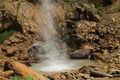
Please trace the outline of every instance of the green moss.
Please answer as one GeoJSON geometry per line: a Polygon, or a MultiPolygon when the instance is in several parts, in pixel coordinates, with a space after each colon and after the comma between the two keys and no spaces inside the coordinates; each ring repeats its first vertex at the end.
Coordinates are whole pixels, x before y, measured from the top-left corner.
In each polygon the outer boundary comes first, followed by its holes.
{"type": "Polygon", "coordinates": [[[26,80],[34,80],[34,77],[30,76],[32,75],[27,75],[26,80]]]}
{"type": "Polygon", "coordinates": [[[21,75],[16,73],[14,73],[14,75],[12,79],[13,80],[23,80],[21,75]]]}
{"type": "Polygon", "coordinates": [[[16,32],[17,31],[10,29],[12,30],[5,31],[0,34],[0,44],[2,44],[5,40],[9,39],[9,38],[12,34],[16,32]]]}
{"type": "MultiPolygon", "coordinates": [[[[13,76],[12,80],[25,80],[21,77],[23,76],[15,72],[13,76]]],[[[26,78],[26,80],[34,80],[34,77],[30,75],[27,75],[26,78]]]]}

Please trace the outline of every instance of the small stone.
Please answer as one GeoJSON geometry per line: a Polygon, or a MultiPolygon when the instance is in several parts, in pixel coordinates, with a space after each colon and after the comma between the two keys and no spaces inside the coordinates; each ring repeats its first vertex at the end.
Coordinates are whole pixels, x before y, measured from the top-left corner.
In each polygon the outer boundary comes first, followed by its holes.
{"type": "Polygon", "coordinates": [[[28,54],[26,53],[20,53],[20,55],[18,59],[20,60],[24,60],[28,59],[28,54]]]}
{"type": "Polygon", "coordinates": [[[103,62],[99,60],[97,60],[95,61],[99,64],[103,64],[103,62]]]}
{"type": "Polygon", "coordinates": [[[113,62],[112,58],[111,60],[110,58],[109,63],[113,62]]]}
{"type": "Polygon", "coordinates": [[[84,66],[78,70],[80,71],[78,72],[83,73],[89,73],[89,68],[86,66],[84,66]]]}
{"type": "Polygon", "coordinates": [[[103,54],[105,55],[109,55],[107,54],[109,53],[107,49],[105,50],[103,50],[103,54]]]}
{"type": "Polygon", "coordinates": [[[9,40],[5,40],[4,43],[6,45],[11,44],[11,42],[9,40]]]}
{"type": "Polygon", "coordinates": [[[90,79],[90,78],[89,74],[81,74],[81,77],[85,79],[90,79]]]}
{"type": "Polygon", "coordinates": [[[7,54],[13,54],[14,51],[13,48],[9,47],[7,49],[7,54]]]}
{"type": "Polygon", "coordinates": [[[96,22],[100,22],[101,20],[100,16],[98,14],[94,14],[94,18],[93,18],[96,22]]]}
{"type": "Polygon", "coordinates": [[[111,21],[116,21],[115,18],[110,18],[113,20],[111,21]]]}
{"type": "Polygon", "coordinates": [[[16,36],[12,36],[8,39],[13,43],[19,43],[20,41],[21,40],[15,37],[16,36]]]}
{"type": "Polygon", "coordinates": [[[101,60],[105,60],[105,56],[99,53],[96,53],[92,54],[90,59],[93,60],[97,60],[97,59],[101,60]]]}
{"type": "Polygon", "coordinates": [[[95,71],[99,71],[99,68],[94,68],[95,71]]]}

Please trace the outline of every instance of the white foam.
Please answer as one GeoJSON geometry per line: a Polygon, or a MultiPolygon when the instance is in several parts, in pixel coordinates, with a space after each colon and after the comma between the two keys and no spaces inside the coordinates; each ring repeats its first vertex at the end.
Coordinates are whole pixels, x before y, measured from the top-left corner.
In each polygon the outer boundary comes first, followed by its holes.
{"type": "Polygon", "coordinates": [[[40,72],[40,71],[47,72],[62,72],[72,70],[76,70],[83,66],[88,65],[94,65],[94,62],[93,62],[89,60],[66,60],[62,59],[64,60],[53,59],[50,59],[46,60],[41,62],[41,63],[33,65],[32,68],[37,71],[40,72]]]}
{"type": "Polygon", "coordinates": [[[69,64],[71,63],[66,60],[60,60],[52,59],[54,60],[49,59],[44,61],[43,61],[39,64],[34,65],[33,67],[35,70],[35,67],[37,71],[41,71],[50,72],[62,71],[67,70],[71,70],[73,68],[73,64],[69,64]]]}

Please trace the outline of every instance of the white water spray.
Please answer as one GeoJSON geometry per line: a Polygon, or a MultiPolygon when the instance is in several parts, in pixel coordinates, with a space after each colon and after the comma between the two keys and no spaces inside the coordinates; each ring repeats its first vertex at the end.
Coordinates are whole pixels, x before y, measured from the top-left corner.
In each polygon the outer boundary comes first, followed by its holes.
{"type": "Polygon", "coordinates": [[[43,6],[42,11],[43,12],[45,17],[44,19],[46,20],[44,24],[43,22],[44,26],[42,26],[42,30],[41,32],[43,39],[44,37],[45,44],[42,46],[44,50],[47,53],[43,55],[45,56],[43,57],[47,57],[48,59],[42,61],[41,63],[34,66],[32,67],[35,68],[38,70],[36,71],[57,71],[68,70],[73,67],[70,66],[74,64],[69,65],[71,64],[69,63],[68,65],[68,59],[67,52],[65,50],[61,50],[61,48],[59,46],[60,42],[59,44],[60,39],[56,36],[58,36],[57,32],[55,28],[56,27],[54,22],[55,22],[53,18],[52,10],[53,6],[51,2],[51,0],[41,0],[42,6],[43,6]]]}
{"type": "Polygon", "coordinates": [[[49,59],[43,60],[43,61],[39,63],[34,65],[35,66],[31,67],[37,71],[51,72],[62,71],[68,70],[79,69],[80,66],[88,64],[88,63],[91,64],[91,62],[87,61],[83,62],[85,61],[71,60],[69,59],[67,55],[67,52],[63,50],[61,50],[61,48],[59,46],[60,43],[57,43],[60,41],[56,34],[57,30],[56,32],[54,20],[53,18],[52,11],[53,6],[51,2],[51,0],[40,0],[42,4],[43,8],[42,7],[42,12],[43,12],[45,17],[44,19],[46,20],[44,24],[43,22],[44,26],[39,26],[41,27],[40,28],[42,27],[42,31],[40,31],[40,35],[41,33],[43,38],[44,38],[45,44],[41,47],[43,47],[46,53],[44,57],[46,57],[49,59]]]}
{"type": "Polygon", "coordinates": [[[66,57],[64,56],[59,57],[61,56],[59,55],[61,55],[59,46],[57,42],[59,41],[59,40],[56,34],[57,31],[55,29],[55,25],[52,13],[52,9],[53,5],[52,6],[51,0],[41,0],[41,1],[43,8],[43,12],[46,17],[46,22],[44,26],[43,32],[42,33],[45,41],[45,45],[43,47],[47,54],[45,55],[49,58],[52,59],[57,57],[61,58],[66,57]]]}

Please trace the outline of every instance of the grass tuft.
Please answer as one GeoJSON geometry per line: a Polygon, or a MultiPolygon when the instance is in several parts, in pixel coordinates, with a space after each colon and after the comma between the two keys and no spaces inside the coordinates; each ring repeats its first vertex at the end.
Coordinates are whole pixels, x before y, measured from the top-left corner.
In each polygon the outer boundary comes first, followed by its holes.
{"type": "Polygon", "coordinates": [[[10,29],[12,30],[4,31],[4,32],[0,34],[0,44],[2,44],[5,40],[9,39],[9,38],[12,34],[16,32],[17,31],[10,29]]]}

